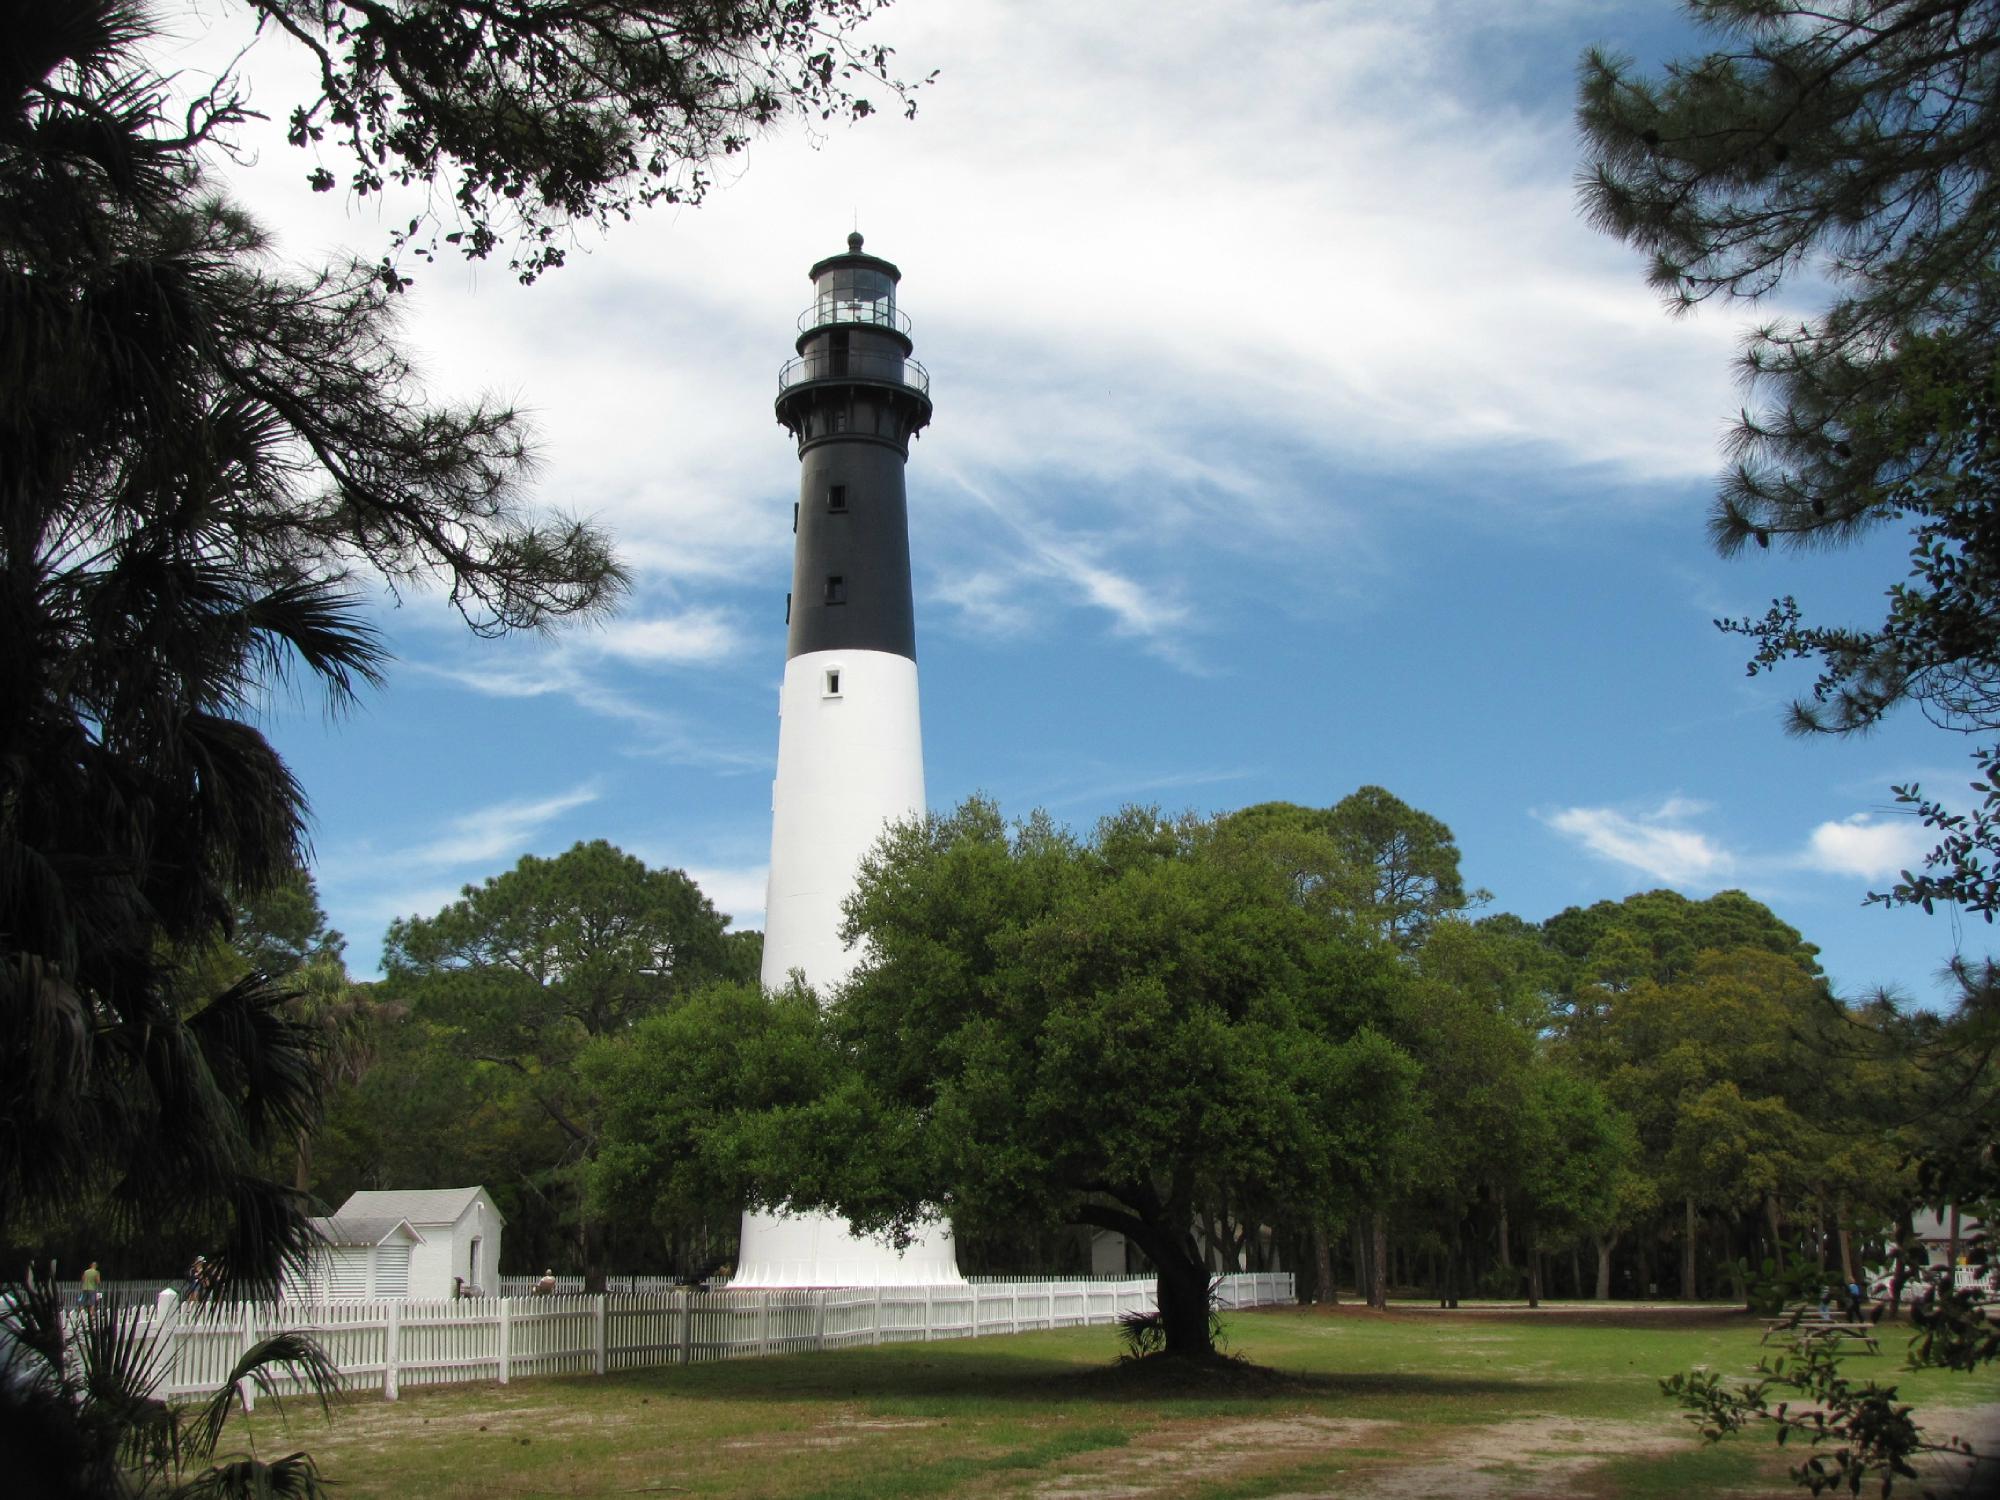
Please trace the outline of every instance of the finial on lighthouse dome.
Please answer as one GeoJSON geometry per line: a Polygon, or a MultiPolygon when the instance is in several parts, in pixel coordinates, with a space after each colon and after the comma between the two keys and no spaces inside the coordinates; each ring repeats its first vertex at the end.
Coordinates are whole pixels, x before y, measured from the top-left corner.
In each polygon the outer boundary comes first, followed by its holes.
{"type": "Polygon", "coordinates": [[[858,230],[847,236],[847,244],[850,253],[860,253],[864,242],[863,236],[858,230]]]}

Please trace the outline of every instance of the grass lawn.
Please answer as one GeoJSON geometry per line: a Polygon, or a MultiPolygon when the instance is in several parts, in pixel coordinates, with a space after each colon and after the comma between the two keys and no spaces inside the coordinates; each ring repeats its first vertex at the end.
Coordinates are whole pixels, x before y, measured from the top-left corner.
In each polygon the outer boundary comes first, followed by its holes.
{"type": "MultiPolygon", "coordinates": [[[[406,1391],[400,1402],[358,1396],[337,1407],[330,1427],[301,1402],[235,1422],[223,1441],[271,1455],[306,1447],[347,1497],[633,1495],[840,1497],[1330,1496],[1408,1500],[1437,1495],[1632,1497],[1806,1494],[1785,1480],[1786,1457],[1765,1434],[1707,1447],[1656,1390],[1659,1376],[1696,1365],[1747,1373],[1759,1354],[1759,1325],[1742,1314],[1659,1308],[1607,1309],[1471,1310],[1284,1309],[1234,1314],[1227,1325],[1230,1350],[1264,1369],[1195,1380],[1115,1364],[1116,1333],[1099,1328],[662,1369],[638,1373],[406,1391]]],[[[2000,1371],[1969,1376],[1901,1371],[1902,1334],[1892,1329],[1881,1356],[1850,1358],[1848,1371],[1894,1383],[1945,1432],[1964,1426],[1947,1408],[2000,1402],[2000,1371]]]]}

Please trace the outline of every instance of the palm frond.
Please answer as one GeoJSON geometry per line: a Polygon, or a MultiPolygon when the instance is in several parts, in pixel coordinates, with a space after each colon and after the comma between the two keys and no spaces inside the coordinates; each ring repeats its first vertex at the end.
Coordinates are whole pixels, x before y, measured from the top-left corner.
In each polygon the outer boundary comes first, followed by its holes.
{"type": "Polygon", "coordinates": [[[247,1351],[231,1370],[223,1387],[201,1406],[189,1429],[184,1455],[196,1461],[207,1461],[213,1455],[237,1399],[239,1387],[247,1382],[281,1408],[285,1384],[315,1397],[324,1416],[330,1416],[330,1398],[341,1389],[340,1370],[312,1338],[297,1331],[284,1331],[263,1339],[247,1351]]]}

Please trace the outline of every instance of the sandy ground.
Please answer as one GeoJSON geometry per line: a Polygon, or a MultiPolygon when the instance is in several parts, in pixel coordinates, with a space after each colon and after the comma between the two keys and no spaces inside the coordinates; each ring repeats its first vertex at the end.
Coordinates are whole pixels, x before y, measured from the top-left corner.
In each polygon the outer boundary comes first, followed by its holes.
{"type": "MultiPolygon", "coordinates": [[[[1057,1474],[1042,1474],[1022,1488],[999,1491],[1044,1500],[1147,1500],[1261,1476],[1281,1476],[1289,1466],[1325,1460],[1330,1450],[1359,1449],[1352,1469],[1337,1469],[1306,1488],[1273,1490],[1271,1500],[1534,1500],[1578,1500],[1601,1493],[1595,1472],[1607,1461],[1682,1450],[1690,1439],[1684,1423],[1631,1423],[1567,1418],[1512,1421],[1455,1434],[1449,1452],[1401,1460],[1383,1456],[1382,1447],[1393,1446],[1394,1424],[1299,1416],[1162,1429],[1130,1447],[1090,1455],[1057,1474]]],[[[1896,1494],[1940,1500],[1991,1500],[2000,1495],[2000,1458],[1976,1465],[1958,1459],[1923,1465],[1918,1484],[1898,1487],[1896,1494]]],[[[1934,1431],[1964,1435],[1981,1453],[2000,1453],[2000,1405],[1934,1414],[1934,1431]]],[[[1731,1500],[1787,1500],[1808,1492],[1783,1481],[1773,1487],[1731,1492],[1731,1500]]]]}
{"type": "MultiPolygon", "coordinates": [[[[1569,1418],[1515,1420],[1454,1433],[1449,1450],[1397,1457],[1396,1423],[1306,1416],[1166,1425],[1126,1448],[1091,1454],[1062,1469],[995,1492],[1041,1500],[1153,1500],[1201,1486],[1266,1477],[1281,1485],[1287,1468],[1319,1467],[1332,1451],[1355,1450],[1353,1467],[1299,1489],[1273,1489],[1272,1500],[1579,1500],[1604,1493],[1598,1470],[1609,1461],[1685,1450],[1691,1431],[1680,1415],[1664,1412],[1657,1420],[1630,1422],[1569,1418]]],[[[1910,1500],[2000,1500],[2000,1404],[1926,1412],[1926,1427],[1935,1435],[1961,1436],[1986,1460],[1933,1459],[1919,1465],[1919,1480],[1893,1492],[1910,1500]]],[[[1635,1304],[1567,1305],[1530,1311],[1517,1304],[1463,1305],[1445,1315],[1583,1323],[1606,1319],[1680,1326],[1740,1319],[1735,1305],[1635,1304]]],[[[1771,1487],[1733,1492],[1728,1500],[1790,1500],[1809,1492],[1782,1480],[1771,1487]]],[[[1418,1319],[1441,1314],[1434,1304],[1395,1304],[1386,1316],[1418,1319]]],[[[1346,1307],[1324,1310],[1329,1316],[1384,1316],[1346,1307]]]]}

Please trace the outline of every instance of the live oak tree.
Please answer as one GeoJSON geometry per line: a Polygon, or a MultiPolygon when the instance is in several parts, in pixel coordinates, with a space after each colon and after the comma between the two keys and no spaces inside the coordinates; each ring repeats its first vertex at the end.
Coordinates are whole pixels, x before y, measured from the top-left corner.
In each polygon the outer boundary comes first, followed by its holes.
{"type": "Polygon", "coordinates": [[[594,1216],[649,1228],[663,1244],[676,1275],[704,1277],[734,1259],[742,1206],[753,1185],[748,1168],[758,1116],[819,1097],[827,1087],[832,1054],[824,1044],[815,999],[803,990],[765,991],[753,981],[713,984],[678,997],[622,1034],[594,1039],[578,1058],[579,1077],[596,1100],[601,1123],[597,1148],[587,1172],[587,1197],[594,1216]]]}
{"type": "Polygon", "coordinates": [[[825,1097],[772,1118],[765,1143],[770,1169],[760,1196],[833,1207],[862,1227],[902,1234],[940,1210],[975,1231],[1004,1224],[1083,1225],[1126,1234],[1155,1264],[1168,1351],[1178,1355],[1208,1351],[1207,1270],[1195,1233],[1197,1209],[1230,1183],[1242,1200],[1326,1214],[1402,1148],[1411,1118],[1412,1065],[1376,1026],[1398,981],[1392,952],[1363,930],[1337,928],[1294,904],[1284,881],[1252,862],[1221,854],[1211,825],[1128,808],[1082,840],[1037,817],[1010,830],[992,804],[974,799],[952,813],[894,827],[864,862],[845,928],[866,956],[826,1014],[838,1059],[825,1097]]]}
{"type": "Polygon", "coordinates": [[[624,1036],[643,1020],[715,980],[732,976],[736,952],[723,932],[728,921],[683,871],[653,869],[601,840],[579,844],[553,860],[527,855],[512,870],[466,889],[461,899],[434,915],[392,922],[384,942],[385,996],[408,1004],[417,1020],[436,1028],[459,1058],[500,1072],[507,1087],[521,1091],[558,1131],[558,1159],[533,1164],[554,1174],[570,1201],[588,1279],[601,1286],[604,1248],[599,1222],[584,1210],[586,1173],[598,1150],[601,1124],[597,1099],[578,1061],[593,1039],[624,1036]]]}
{"type": "Polygon", "coordinates": [[[1996,524],[1996,342],[2000,342],[2000,205],[1992,175],[1993,79],[2000,64],[2000,7],[1988,0],[1844,0],[1828,7],[1754,0],[1692,0],[1685,8],[1716,35],[1715,50],[1669,64],[1662,78],[1638,76],[1629,60],[1594,51],[1584,59],[1579,115],[1587,143],[1581,199],[1592,222],[1651,253],[1650,279],[1681,310],[1713,298],[1755,301],[1790,287],[1823,303],[1816,315],[1772,321],[1748,340],[1741,368],[1758,407],[1742,414],[1710,526],[1719,548],[1839,545],[1898,521],[1910,526],[1909,574],[1891,584],[1879,624],[1813,623],[1789,596],[1762,617],[1721,623],[1755,642],[1753,674],[1796,658],[1817,662],[1820,676],[1790,717],[1796,732],[1863,733],[1899,704],[1915,704],[1936,723],[1979,739],[1970,808],[1902,786],[1896,795],[1941,836],[1924,867],[1871,899],[1902,903],[1954,902],[1992,921],[2000,895],[2000,524],[1996,524]]]}

